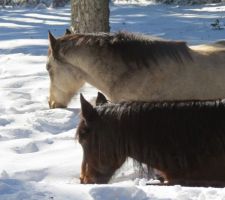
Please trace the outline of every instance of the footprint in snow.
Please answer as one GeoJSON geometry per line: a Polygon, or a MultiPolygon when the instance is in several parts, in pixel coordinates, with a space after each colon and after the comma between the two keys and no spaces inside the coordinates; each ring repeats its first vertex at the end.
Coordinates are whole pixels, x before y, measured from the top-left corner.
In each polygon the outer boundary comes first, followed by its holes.
{"type": "Polygon", "coordinates": [[[39,182],[43,180],[48,174],[48,169],[46,168],[38,170],[25,170],[27,171],[16,172],[13,176],[13,178],[21,180],[32,181],[39,182]]]}
{"type": "Polygon", "coordinates": [[[13,122],[13,120],[11,119],[0,118],[0,127],[3,126],[5,126],[13,122]]]}
{"type": "Polygon", "coordinates": [[[4,140],[17,139],[29,138],[30,136],[33,132],[32,130],[28,129],[24,129],[23,127],[19,128],[14,128],[10,127],[12,128],[5,128],[1,129],[1,131],[0,140],[4,140]]]}
{"type": "Polygon", "coordinates": [[[47,145],[50,145],[54,143],[54,141],[50,139],[46,139],[44,140],[32,142],[30,142],[26,144],[24,144],[18,147],[14,147],[13,149],[16,153],[21,154],[34,153],[40,151],[40,148],[42,148],[47,145]]]}
{"type": "Polygon", "coordinates": [[[100,187],[96,187],[92,188],[89,192],[93,199],[98,200],[106,199],[109,200],[137,200],[135,199],[142,200],[147,200],[148,198],[145,192],[142,190],[134,186],[128,187],[116,186],[112,187],[108,186],[104,186],[100,187]]]}
{"type": "Polygon", "coordinates": [[[35,129],[42,132],[48,132],[52,134],[58,134],[73,129],[77,126],[78,117],[77,113],[72,112],[72,111],[60,109],[56,109],[52,110],[49,110],[38,112],[35,114],[35,119],[32,119],[32,124],[34,128],[35,129]]]}
{"type": "Polygon", "coordinates": [[[34,143],[32,142],[33,143],[28,143],[27,145],[20,147],[16,147],[13,149],[17,152],[15,153],[22,154],[31,153],[38,152],[39,150],[38,146],[34,143]]]}
{"type": "Polygon", "coordinates": [[[36,188],[34,184],[32,182],[28,182],[25,180],[18,180],[14,178],[4,178],[0,179],[0,199],[3,200],[23,200],[27,199],[32,200],[46,200],[51,198],[48,198],[53,196],[53,194],[51,192],[36,188]]]}

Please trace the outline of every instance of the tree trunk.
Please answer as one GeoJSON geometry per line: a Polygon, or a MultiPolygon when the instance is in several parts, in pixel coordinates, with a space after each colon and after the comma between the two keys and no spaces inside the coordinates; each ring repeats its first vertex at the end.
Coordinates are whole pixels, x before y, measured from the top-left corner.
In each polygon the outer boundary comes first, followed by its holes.
{"type": "Polygon", "coordinates": [[[79,33],[103,32],[109,32],[109,0],[71,0],[71,25],[74,32],[79,33]]]}

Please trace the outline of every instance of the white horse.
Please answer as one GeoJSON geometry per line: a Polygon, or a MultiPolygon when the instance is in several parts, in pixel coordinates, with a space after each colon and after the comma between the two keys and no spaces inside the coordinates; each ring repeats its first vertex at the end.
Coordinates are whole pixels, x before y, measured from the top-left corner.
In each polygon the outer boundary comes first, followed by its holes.
{"type": "Polygon", "coordinates": [[[148,36],[120,32],[113,34],[102,33],[96,34],[67,34],[57,39],[49,32],[49,46],[47,68],[51,80],[50,89],[49,104],[50,108],[66,107],[71,99],[82,86],[87,82],[103,92],[111,101],[115,102],[125,100],[138,100],[149,101],[197,99],[212,99],[225,98],[225,41],[221,41],[213,44],[208,44],[188,47],[184,41],[168,41],[148,36]]]}

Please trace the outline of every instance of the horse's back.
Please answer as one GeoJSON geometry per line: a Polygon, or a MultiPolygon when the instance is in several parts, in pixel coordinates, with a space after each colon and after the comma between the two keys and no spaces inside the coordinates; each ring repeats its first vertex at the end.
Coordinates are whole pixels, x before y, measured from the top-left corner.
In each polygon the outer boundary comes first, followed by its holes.
{"type": "Polygon", "coordinates": [[[225,55],[225,40],[221,40],[214,43],[208,44],[203,44],[190,46],[191,49],[195,51],[204,52],[213,53],[217,52],[221,52],[222,51],[225,55]]]}
{"type": "Polygon", "coordinates": [[[225,47],[225,40],[221,40],[219,41],[218,41],[213,44],[218,45],[225,47]]]}

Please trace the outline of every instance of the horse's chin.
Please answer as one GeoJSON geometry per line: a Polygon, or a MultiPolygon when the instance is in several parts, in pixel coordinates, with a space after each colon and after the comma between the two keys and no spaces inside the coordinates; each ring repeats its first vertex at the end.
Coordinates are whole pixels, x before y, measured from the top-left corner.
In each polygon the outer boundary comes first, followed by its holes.
{"type": "Polygon", "coordinates": [[[49,107],[50,109],[61,108],[66,108],[68,107],[64,105],[56,102],[54,101],[48,101],[49,107]]]}

